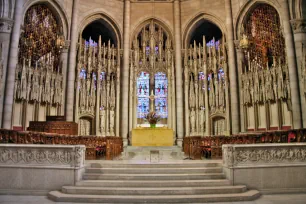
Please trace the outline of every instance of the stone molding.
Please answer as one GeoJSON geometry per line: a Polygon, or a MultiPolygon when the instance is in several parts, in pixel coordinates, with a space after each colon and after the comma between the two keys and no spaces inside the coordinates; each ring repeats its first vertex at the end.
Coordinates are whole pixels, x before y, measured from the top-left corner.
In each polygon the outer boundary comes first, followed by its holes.
{"type": "Polygon", "coordinates": [[[291,24],[292,28],[294,33],[306,33],[306,19],[297,19],[289,21],[291,22],[291,24]]]}
{"type": "Polygon", "coordinates": [[[61,167],[65,167],[82,168],[85,164],[85,145],[35,145],[13,144],[0,144],[0,166],[27,166],[31,167],[36,166],[61,167]]]}
{"type": "Polygon", "coordinates": [[[13,26],[14,21],[8,18],[0,18],[0,33],[11,33],[13,26]]]}
{"type": "Polygon", "coordinates": [[[258,166],[275,166],[288,165],[288,164],[292,165],[301,164],[305,165],[306,159],[306,143],[294,143],[290,144],[265,144],[243,145],[222,145],[223,157],[223,163],[225,167],[233,168],[238,167],[253,166],[251,167],[258,166]]]}

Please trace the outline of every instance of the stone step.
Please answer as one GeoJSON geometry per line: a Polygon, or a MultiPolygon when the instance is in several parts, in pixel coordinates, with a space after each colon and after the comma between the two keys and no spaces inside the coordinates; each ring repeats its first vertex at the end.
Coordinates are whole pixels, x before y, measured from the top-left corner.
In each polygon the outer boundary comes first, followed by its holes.
{"type": "Polygon", "coordinates": [[[207,180],[84,180],[76,183],[77,186],[98,187],[102,187],[100,186],[107,187],[201,187],[222,186],[229,186],[230,184],[229,180],[223,179],[215,179],[211,180],[205,179],[207,180]]]}
{"type": "Polygon", "coordinates": [[[255,190],[251,190],[246,192],[241,193],[225,194],[217,194],[195,195],[94,195],[72,194],[65,194],[61,192],[57,191],[53,191],[48,194],[48,197],[53,200],[59,202],[82,202],[87,203],[85,202],[92,203],[193,203],[216,202],[221,202],[248,201],[256,199],[260,196],[259,192],[255,190]]]}
{"type": "Polygon", "coordinates": [[[66,186],[62,187],[62,192],[68,194],[75,194],[98,195],[188,195],[201,194],[199,195],[206,194],[223,194],[238,193],[242,193],[246,191],[246,186],[240,185],[242,186],[234,186],[200,187],[173,187],[163,188],[165,187],[159,188],[143,188],[145,187],[139,188],[133,188],[129,187],[129,188],[124,187],[120,188],[116,187],[94,187],[72,186],[66,186]]]}
{"type": "Polygon", "coordinates": [[[107,168],[103,167],[101,168],[86,168],[85,171],[87,173],[104,173],[117,174],[115,173],[122,174],[159,174],[157,173],[164,174],[166,173],[171,174],[180,174],[188,172],[189,173],[222,173],[222,167],[191,167],[185,168],[187,167],[177,168],[172,167],[170,168],[161,168],[163,167],[157,168],[137,168],[133,167],[127,168],[107,168]]]}
{"type": "Polygon", "coordinates": [[[217,162],[211,163],[202,163],[204,162],[198,163],[160,163],[154,164],[150,163],[144,164],[131,164],[133,163],[127,164],[120,164],[104,162],[100,162],[102,163],[91,163],[88,165],[92,168],[103,168],[101,167],[110,168],[180,168],[205,167],[222,167],[222,163],[215,163],[217,162]]]}
{"type": "Polygon", "coordinates": [[[86,173],[82,176],[84,180],[193,180],[198,179],[202,180],[207,179],[221,179],[225,178],[224,174],[222,173],[201,173],[203,174],[195,173],[191,174],[187,173],[181,174],[112,174],[86,173]]]}

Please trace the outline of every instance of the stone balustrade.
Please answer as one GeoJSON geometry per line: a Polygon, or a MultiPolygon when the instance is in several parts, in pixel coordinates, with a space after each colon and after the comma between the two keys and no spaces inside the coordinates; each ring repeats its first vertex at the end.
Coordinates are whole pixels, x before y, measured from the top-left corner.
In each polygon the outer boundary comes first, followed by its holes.
{"type": "Polygon", "coordinates": [[[76,182],[80,180],[85,166],[85,145],[54,145],[32,144],[0,144],[0,178],[1,182],[0,189],[0,194],[6,193],[13,194],[46,194],[51,190],[59,189],[64,185],[75,185],[76,182]]]}
{"type": "Polygon", "coordinates": [[[289,143],[285,144],[230,144],[222,146],[223,156],[223,169],[226,176],[231,182],[234,185],[238,185],[242,184],[246,185],[251,189],[255,189],[259,190],[263,193],[267,193],[284,192],[288,193],[295,192],[305,192],[306,188],[306,143],[289,143]]]}

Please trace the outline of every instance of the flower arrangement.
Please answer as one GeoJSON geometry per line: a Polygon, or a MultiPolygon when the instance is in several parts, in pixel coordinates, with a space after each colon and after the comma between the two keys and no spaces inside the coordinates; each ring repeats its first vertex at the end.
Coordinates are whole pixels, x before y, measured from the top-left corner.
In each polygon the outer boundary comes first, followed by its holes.
{"type": "Polygon", "coordinates": [[[145,119],[149,122],[151,127],[155,127],[157,122],[160,121],[161,118],[156,112],[152,111],[153,112],[149,112],[146,116],[145,119]]]}

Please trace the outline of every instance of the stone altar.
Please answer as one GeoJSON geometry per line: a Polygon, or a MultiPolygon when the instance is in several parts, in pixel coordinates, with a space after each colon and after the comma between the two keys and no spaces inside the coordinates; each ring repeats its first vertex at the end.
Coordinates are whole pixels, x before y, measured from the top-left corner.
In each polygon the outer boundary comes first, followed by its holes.
{"type": "Polygon", "coordinates": [[[174,143],[173,138],[173,131],[172,129],[164,128],[137,128],[132,130],[132,146],[173,146],[174,143]]]}

